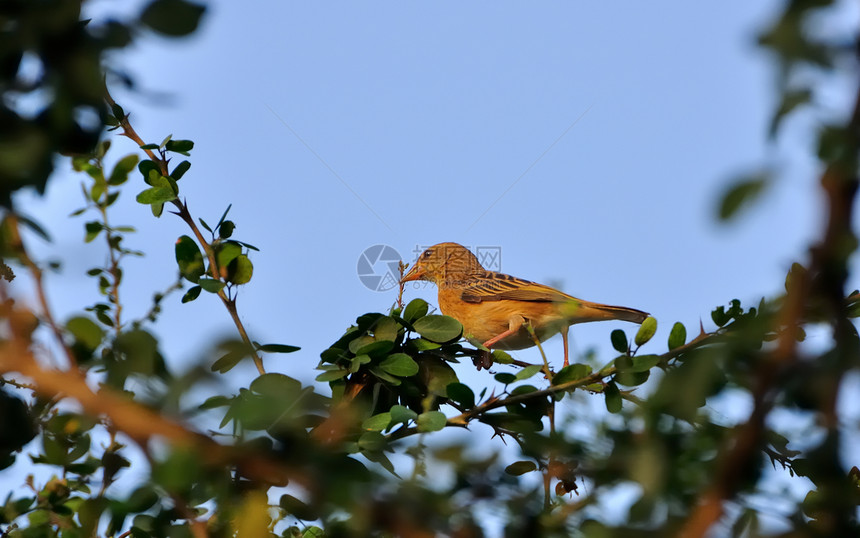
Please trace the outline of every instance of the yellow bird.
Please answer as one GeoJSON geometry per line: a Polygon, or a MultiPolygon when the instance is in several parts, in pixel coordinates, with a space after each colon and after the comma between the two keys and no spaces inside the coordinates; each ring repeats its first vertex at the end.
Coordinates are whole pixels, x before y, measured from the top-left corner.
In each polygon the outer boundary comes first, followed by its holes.
{"type": "Polygon", "coordinates": [[[563,338],[565,367],[569,364],[568,347],[568,331],[571,324],[595,321],[620,320],[641,323],[648,317],[647,313],[635,309],[589,302],[568,295],[548,286],[504,274],[485,270],[475,255],[458,243],[447,242],[432,246],[423,252],[415,264],[402,278],[401,282],[420,280],[433,282],[438,287],[438,303],[442,313],[458,320],[464,326],[464,334],[483,342],[484,347],[518,351],[536,344],[525,325],[530,324],[541,342],[560,332],[563,338]]]}

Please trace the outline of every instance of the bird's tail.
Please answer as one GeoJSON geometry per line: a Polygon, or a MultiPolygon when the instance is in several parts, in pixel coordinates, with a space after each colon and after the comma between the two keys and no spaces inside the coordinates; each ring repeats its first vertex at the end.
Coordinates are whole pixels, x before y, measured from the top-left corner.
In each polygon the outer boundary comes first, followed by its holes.
{"type": "Polygon", "coordinates": [[[624,307],[594,303],[586,301],[578,300],[572,307],[569,318],[572,323],[578,323],[594,321],[615,320],[629,321],[635,323],[642,323],[650,314],[636,309],[624,307]]]}

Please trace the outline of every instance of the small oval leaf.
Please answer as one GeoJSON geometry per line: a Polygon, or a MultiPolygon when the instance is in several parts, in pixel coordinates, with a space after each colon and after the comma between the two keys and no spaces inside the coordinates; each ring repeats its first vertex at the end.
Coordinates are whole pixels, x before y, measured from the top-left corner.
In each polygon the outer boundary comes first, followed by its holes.
{"type": "Polygon", "coordinates": [[[680,322],[676,322],[673,326],[668,339],[668,349],[671,351],[685,344],[686,342],[686,327],[680,322]]]}
{"type": "Polygon", "coordinates": [[[642,323],[634,339],[634,343],[638,346],[641,346],[648,342],[654,335],[657,329],[657,320],[653,317],[649,315],[642,323]]]}
{"type": "Polygon", "coordinates": [[[443,343],[459,338],[462,333],[462,325],[455,319],[447,316],[437,315],[428,315],[416,320],[412,327],[423,337],[434,342],[443,343]]]}
{"type": "Polygon", "coordinates": [[[438,431],[444,428],[447,422],[447,418],[442,412],[436,411],[430,411],[421,414],[416,418],[418,431],[423,432],[427,432],[438,431]]]}
{"type": "Polygon", "coordinates": [[[509,465],[505,468],[505,472],[509,475],[518,476],[537,470],[537,465],[532,461],[523,460],[515,462],[509,465]]]}
{"type": "Polygon", "coordinates": [[[404,353],[395,353],[390,355],[378,365],[381,369],[390,374],[401,377],[408,377],[417,374],[419,370],[418,364],[408,355],[404,353]]]}

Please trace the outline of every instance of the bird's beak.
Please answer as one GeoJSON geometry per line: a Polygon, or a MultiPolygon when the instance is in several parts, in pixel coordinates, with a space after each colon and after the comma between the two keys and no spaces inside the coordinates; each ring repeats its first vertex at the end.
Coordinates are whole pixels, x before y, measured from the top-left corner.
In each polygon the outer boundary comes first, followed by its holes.
{"type": "Polygon", "coordinates": [[[425,270],[420,264],[416,264],[401,278],[400,282],[403,283],[411,281],[420,280],[425,274],[425,270]]]}

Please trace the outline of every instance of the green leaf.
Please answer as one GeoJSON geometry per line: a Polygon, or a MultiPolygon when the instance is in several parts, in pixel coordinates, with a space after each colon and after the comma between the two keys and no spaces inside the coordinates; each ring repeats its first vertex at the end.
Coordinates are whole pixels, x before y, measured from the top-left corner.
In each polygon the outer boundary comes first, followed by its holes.
{"type": "Polygon", "coordinates": [[[252,350],[243,342],[235,341],[228,341],[219,345],[219,348],[227,352],[224,355],[214,362],[210,369],[220,373],[226,373],[234,367],[243,359],[251,355],[252,350]]]}
{"type": "Polygon", "coordinates": [[[72,335],[75,339],[76,343],[80,344],[90,351],[95,350],[101,343],[104,334],[101,328],[93,321],[87,317],[77,316],[70,319],[66,322],[66,328],[72,335]]]}
{"type": "Polygon", "coordinates": [[[197,407],[198,409],[205,410],[221,407],[229,406],[232,400],[232,399],[222,395],[217,395],[210,397],[197,407]]]}
{"type": "Polygon", "coordinates": [[[406,377],[413,376],[418,373],[419,369],[418,364],[408,355],[404,353],[395,353],[390,355],[378,365],[381,369],[390,374],[401,377],[406,377]]]}
{"type": "Polygon", "coordinates": [[[220,228],[220,227],[225,220],[228,214],[232,207],[232,204],[228,204],[228,206],[225,210],[221,217],[216,225],[216,229],[220,228]]]}
{"type": "Polygon", "coordinates": [[[416,412],[402,405],[395,405],[390,408],[391,422],[393,424],[397,424],[407,422],[411,420],[415,420],[418,416],[416,412]]]}
{"type": "MultiPolygon", "coordinates": [[[[391,341],[386,340],[382,341],[372,341],[357,348],[354,352],[355,355],[361,355],[365,354],[374,357],[380,357],[386,354],[392,350],[395,344],[391,341]]],[[[350,344],[350,351],[354,347],[350,344]]]]}
{"type": "Polygon", "coordinates": [[[558,385],[569,382],[583,379],[592,373],[592,368],[588,365],[579,363],[575,363],[563,368],[553,377],[552,382],[553,385],[558,385]]]}
{"type": "Polygon", "coordinates": [[[124,157],[117,163],[113,169],[107,182],[109,185],[116,186],[123,184],[128,180],[129,173],[135,168],[138,163],[139,157],[135,153],[124,157]]]}
{"type": "MultiPolygon", "coordinates": [[[[300,520],[314,520],[320,518],[316,508],[313,507],[288,494],[285,494],[280,497],[279,505],[286,513],[300,520]]],[[[308,536],[314,536],[313,534],[308,536]]]]}
{"type": "Polygon", "coordinates": [[[106,192],[107,188],[107,184],[103,178],[98,178],[100,179],[95,180],[90,190],[90,198],[94,203],[100,204],[102,196],[106,192]]]}
{"type": "Polygon", "coordinates": [[[722,327],[730,321],[732,315],[727,314],[724,306],[719,306],[711,312],[711,316],[713,321],[718,327],[722,327]]]}
{"type": "Polygon", "coordinates": [[[358,440],[358,446],[363,451],[369,451],[376,452],[381,451],[387,446],[387,441],[384,435],[376,431],[368,431],[361,435],[358,440]]]}
{"type": "Polygon", "coordinates": [[[182,296],[181,303],[187,303],[192,301],[196,299],[200,295],[202,288],[199,286],[194,286],[189,288],[187,292],[182,296]]]}
{"type": "Polygon", "coordinates": [[[178,164],[170,175],[174,180],[179,181],[190,168],[191,164],[189,161],[183,161],[178,164]]]}
{"type": "Polygon", "coordinates": [[[511,373],[504,372],[495,374],[494,379],[498,382],[506,385],[514,382],[517,380],[515,375],[511,373]]]}
{"type": "Polygon", "coordinates": [[[301,348],[296,346],[280,344],[265,344],[257,346],[257,349],[262,352],[269,353],[291,353],[300,350],[301,348]]]}
{"type": "Polygon", "coordinates": [[[637,371],[635,367],[623,372],[618,372],[614,378],[616,382],[622,385],[632,387],[638,386],[646,382],[650,376],[650,371],[648,370],[637,371]]]}
{"type": "Polygon", "coordinates": [[[615,383],[610,382],[606,384],[604,391],[606,408],[611,413],[619,413],[622,408],[622,397],[620,391],[615,383]]]}
{"type": "Polygon", "coordinates": [[[138,165],[138,169],[142,175],[145,182],[149,185],[149,180],[151,172],[155,172],[156,175],[160,175],[159,169],[157,164],[151,160],[147,159],[146,160],[140,161],[138,165]]]}
{"type": "Polygon", "coordinates": [[[141,22],[155,31],[167,36],[178,37],[187,35],[195,31],[206,8],[201,5],[183,0],[153,0],[144,10],[140,18],[141,22]]]}
{"type": "Polygon", "coordinates": [[[431,341],[420,338],[408,340],[407,345],[409,349],[417,351],[424,351],[428,350],[437,349],[442,345],[431,341]]]}
{"type": "Polygon", "coordinates": [[[240,285],[248,283],[251,279],[253,275],[253,265],[249,258],[245,254],[241,254],[231,262],[227,267],[227,281],[236,285],[240,285]]]}
{"type": "Polygon", "coordinates": [[[634,342],[637,346],[641,346],[648,342],[654,335],[657,329],[657,320],[653,317],[649,315],[642,323],[634,338],[634,342]]]}
{"type": "Polygon", "coordinates": [[[141,192],[137,195],[136,200],[137,202],[145,205],[168,202],[178,198],[172,187],[167,187],[152,187],[141,192]]]}
{"type": "Polygon", "coordinates": [[[100,233],[104,228],[101,222],[96,221],[92,221],[85,224],[85,228],[86,232],[85,237],[85,242],[90,242],[94,240],[100,233]]]}
{"type": "Polygon", "coordinates": [[[515,462],[509,465],[505,468],[505,472],[510,475],[518,476],[537,470],[537,465],[532,461],[523,460],[515,462]]]}
{"type": "Polygon", "coordinates": [[[213,232],[209,225],[201,218],[198,219],[201,225],[202,226],[208,231],[211,233],[213,233],[213,232]]]}
{"type": "Polygon", "coordinates": [[[216,254],[217,263],[220,268],[226,269],[229,263],[238,257],[242,252],[242,247],[237,243],[232,241],[228,241],[221,244],[216,254]]]}
{"type": "Polygon", "coordinates": [[[450,383],[459,382],[458,378],[452,367],[443,359],[436,357],[428,356],[422,358],[420,365],[420,374],[422,380],[426,380],[427,391],[431,394],[442,397],[446,397],[447,393],[447,387],[450,383]]]}
{"type": "Polygon", "coordinates": [[[335,370],[329,370],[322,373],[317,376],[314,380],[321,382],[328,382],[336,380],[348,375],[348,370],[344,369],[337,369],[335,370]]]}
{"type": "Polygon", "coordinates": [[[158,342],[149,332],[139,329],[132,329],[121,333],[115,340],[115,350],[125,355],[124,367],[130,372],[138,373],[147,376],[154,374],[161,360],[158,351],[158,342]]]}
{"type": "Polygon", "coordinates": [[[617,357],[614,361],[615,368],[619,372],[624,372],[632,369],[633,365],[633,360],[631,356],[625,354],[617,357]]]}
{"type": "Polygon", "coordinates": [[[427,432],[438,431],[444,428],[447,422],[447,419],[443,412],[436,411],[429,411],[418,415],[416,420],[418,432],[427,432]]]}
{"type": "Polygon", "coordinates": [[[350,359],[350,364],[349,369],[350,373],[354,373],[360,370],[362,365],[367,364],[373,361],[370,356],[366,355],[358,355],[350,359]]]}
{"type": "Polygon", "coordinates": [[[202,289],[211,293],[218,293],[226,285],[222,282],[211,278],[199,278],[198,283],[202,289]]]}
{"type": "Polygon", "coordinates": [[[541,365],[531,365],[524,368],[518,372],[515,376],[515,380],[519,381],[527,379],[533,376],[542,370],[543,366],[541,365]]]}
{"type": "Polygon", "coordinates": [[[387,340],[392,341],[396,341],[400,327],[400,325],[392,317],[380,317],[372,327],[374,338],[379,341],[387,340]]]}
{"type": "Polygon", "coordinates": [[[219,228],[219,235],[222,239],[226,239],[232,236],[233,232],[235,228],[233,221],[228,220],[223,222],[219,228]]]}
{"type": "Polygon", "coordinates": [[[189,140],[170,140],[166,142],[165,148],[166,150],[186,155],[193,149],[194,145],[193,141],[189,140]]]}
{"type": "Polygon", "coordinates": [[[656,366],[662,360],[659,355],[651,354],[639,355],[632,358],[633,365],[630,369],[631,372],[645,372],[656,366]]]}
{"type": "Polygon", "coordinates": [[[388,428],[392,421],[392,416],[390,412],[383,412],[366,419],[362,424],[361,429],[368,431],[376,431],[380,432],[388,428]]]}
{"type": "Polygon", "coordinates": [[[446,388],[448,398],[458,403],[465,409],[471,409],[475,404],[475,398],[474,393],[470,387],[462,383],[456,382],[448,385],[446,388]]]}
{"type": "Polygon", "coordinates": [[[502,350],[496,349],[491,351],[493,361],[494,363],[503,364],[509,364],[513,363],[513,357],[509,354],[502,350]]]}
{"type": "Polygon", "coordinates": [[[781,102],[771,121],[768,135],[771,139],[775,137],[782,121],[793,111],[797,108],[810,102],[812,95],[812,91],[808,88],[797,89],[789,90],[783,93],[781,102]]]}
{"type": "Polygon", "coordinates": [[[718,214],[720,220],[726,221],[736,216],[741,209],[751,203],[762,194],[770,182],[770,175],[766,171],[738,178],[725,192],[719,205],[718,214]]]}
{"type": "Polygon", "coordinates": [[[125,117],[125,113],[123,109],[119,104],[115,103],[114,102],[111,106],[111,111],[115,118],[118,119],[122,119],[125,117]]]}
{"type": "Polygon", "coordinates": [[[628,340],[624,331],[620,329],[616,329],[611,332],[611,342],[614,349],[620,353],[625,353],[629,350],[629,345],[628,340]]]}
{"type": "Polygon", "coordinates": [[[403,310],[403,319],[412,324],[416,320],[426,315],[429,309],[428,303],[422,299],[416,298],[409,302],[403,310]]]}
{"type": "Polygon", "coordinates": [[[148,144],[144,144],[139,146],[141,150],[156,150],[160,148],[159,144],[149,143],[148,144]]]}
{"type": "Polygon", "coordinates": [[[160,217],[163,212],[164,204],[162,203],[154,203],[156,204],[151,204],[150,207],[152,213],[156,218],[160,217]]]}
{"type": "Polygon", "coordinates": [[[372,374],[380,380],[394,386],[399,386],[402,382],[399,378],[391,375],[386,372],[377,366],[374,366],[369,369],[372,374]]]}
{"type": "MultiPolygon", "coordinates": [[[[18,214],[17,217],[19,222],[41,238],[42,239],[47,242],[51,242],[51,238],[47,232],[39,223],[32,219],[22,214],[18,214]]],[[[85,211],[86,207],[82,210],[85,211]]]]}
{"type": "Polygon", "coordinates": [[[279,373],[265,373],[254,379],[249,386],[249,390],[265,396],[272,396],[283,397],[299,393],[302,389],[301,382],[289,376],[279,373]]]}
{"type": "Polygon", "coordinates": [[[672,328],[668,340],[668,349],[671,351],[685,344],[686,342],[686,327],[680,322],[676,322],[672,328]]]}
{"type": "Polygon", "coordinates": [[[462,333],[462,325],[455,319],[447,316],[437,315],[427,315],[415,321],[413,324],[414,329],[423,337],[434,342],[443,343],[458,339],[462,333]]]}
{"type": "Polygon", "coordinates": [[[186,234],[177,239],[175,246],[175,256],[181,275],[187,280],[193,283],[197,283],[205,271],[203,255],[195,241],[186,234]]]}

